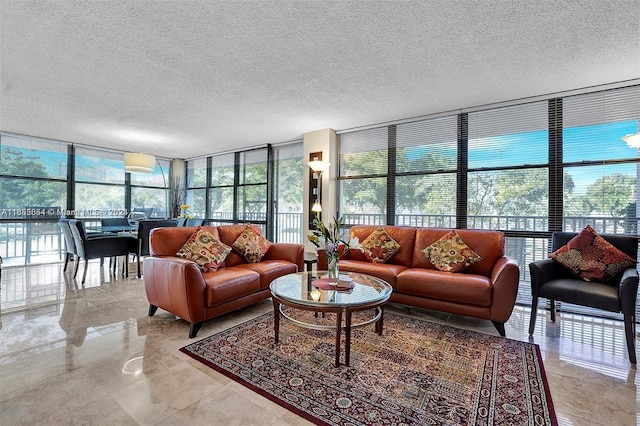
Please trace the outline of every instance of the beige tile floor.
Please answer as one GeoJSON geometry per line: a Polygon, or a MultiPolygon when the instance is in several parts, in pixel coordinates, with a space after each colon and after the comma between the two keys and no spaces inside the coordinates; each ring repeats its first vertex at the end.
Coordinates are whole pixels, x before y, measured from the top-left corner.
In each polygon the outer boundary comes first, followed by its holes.
{"type": "MultiPolygon", "coordinates": [[[[153,318],[147,316],[147,303],[142,280],[110,276],[109,271],[91,262],[85,286],[63,273],[60,264],[6,268],[2,271],[0,347],[0,425],[91,425],[298,425],[310,423],[181,353],[178,349],[188,343],[188,324],[160,309],[153,318]]],[[[549,323],[547,312],[541,311],[533,341],[540,345],[552,395],[560,425],[636,425],[639,420],[638,373],[627,360],[622,323],[602,320],[561,312],[556,323],[549,323]]],[[[272,304],[268,300],[250,307],[206,322],[198,334],[201,338],[271,310],[272,304]]],[[[496,334],[490,322],[435,312],[413,309],[411,314],[456,326],[496,334]]],[[[507,337],[528,342],[529,310],[517,306],[506,327],[507,337]]],[[[390,305],[388,309],[407,312],[404,306],[390,305]]]]}

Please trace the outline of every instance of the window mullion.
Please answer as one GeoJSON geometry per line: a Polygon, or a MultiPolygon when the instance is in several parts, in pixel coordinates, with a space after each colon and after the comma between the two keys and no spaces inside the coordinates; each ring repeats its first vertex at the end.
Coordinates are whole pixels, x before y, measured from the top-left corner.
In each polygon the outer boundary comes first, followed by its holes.
{"type": "Polygon", "coordinates": [[[396,165],[397,146],[396,137],[396,126],[394,125],[388,127],[388,152],[387,175],[387,192],[386,215],[386,225],[394,225],[396,218],[396,172],[397,174],[396,165]]]}
{"type": "Polygon", "coordinates": [[[563,194],[564,180],[562,143],[563,139],[562,98],[555,98],[548,101],[549,109],[549,204],[548,209],[549,213],[548,228],[548,232],[561,231],[563,222],[563,194]]]}
{"type": "Polygon", "coordinates": [[[467,228],[467,222],[468,210],[467,206],[468,190],[468,113],[462,113],[458,115],[458,134],[457,149],[458,153],[457,158],[457,164],[458,168],[457,173],[456,210],[456,228],[467,228]]]}

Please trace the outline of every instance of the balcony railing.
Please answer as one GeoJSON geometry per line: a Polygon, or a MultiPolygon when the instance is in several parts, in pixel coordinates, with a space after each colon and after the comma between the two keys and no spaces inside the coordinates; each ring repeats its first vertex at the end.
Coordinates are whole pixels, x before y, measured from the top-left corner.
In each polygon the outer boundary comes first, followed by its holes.
{"type": "MultiPolygon", "coordinates": [[[[1,221],[0,226],[0,255],[4,260],[6,266],[20,264],[43,263],[59,261],[63,258],[64,241],[55,221],[27,221],[21,222],[1,221]]],[[[508,231],[545,232],[548,230],[548,218],[536,216],[469,216],[467,220],[469,228],[488,229],[498,229],[508,231]]],[[[617,233],[637,234],[638,218],[588,217],[564,217],[564,227],[565,231],[579,231],[589,224],[600,233],[617,233]]],[[[526,266],[531,261],[547,256],[547,238],[508,238],[506,250],[509,255],[517,259],[523,271],[527,270],[526,266]]],[[[276,223],[276,242],[301,243],[303,238],[302,231],[303,213],[278,213],[276,223]]],[[[457,222],[454,215],[436,215],[398,214],[397,225],[404,226],[454,228],[457,222]]],[[[380,225],[384,224],[385,214],[344,214],[344,224],[380,225]]],[[[230,222],[233,217],[231,211],[214,214],[208,222],[215,225],[230,222]]],[[[266,221],[265,213],[245,214],[243,221],[262,223],[266,221]]],[[[523,273],[522,280],[528,280],[527,274],[523,273]]]]}
{"type": "MultiPolygon", "coordinates": [[[[484,229],[492,229],[514,231],[543,232],[548,231],[548,216],[512,216],[479,215],[467,217],[467,228],[484,229]]],[[[563,219],[565,232],[579,232],[589,223],[598,233],[609,233],[618,234],[622,233],[635,234],[640,218],[616,218],[608,216],[590,216],[586,217],[567,217],[563,219]]],[[[428,227],[456,228],[456,217],[451,215],[396,214],[396,225],[401,226],[428,227]]],[[[344,224],[375,225],[384,225],[387,217],[382,214],[343,214],[344,224]]]]}
{"type": "MultiPolygon", "coordinates": [[[[58,262],[62,260],[64,255],[64,240],[58,229],[56,221],[28,222],[0,221],[0,254],[5,266],[58,262]]],[[[514,258],[520,267],[520,283],[517,302],[526,305],[530,304],[530,277],[528,263],[548,257],[549,239],[545,236],[507,236],[505,250],[507,255],[514,258]]],[[[545,217],[521,217],[472,216],[467,219],[469,228],[492,229],[526,232],[547,232],[549,220],[545,217]]],[[[579,231],[589,224],[600,233],[618,233],[637,234],[638,217],[632,219],[605,217],[565,217],[563,228],[567,231],[579,231]]],[[[275,242],[300,243],[304,237],[302,233],[303,221],[303,213],[281,213],[277,215],[275,242]]],[[[403,214],[396,216],[398,225],[405,226],[455,228],[456,217],[451,215],[421,215],[403,214]]],[[[385,216],[380,214],[349,214],[344,216],[346,224],[359,224],[380,225],[384,223],[385,216]]],[[[217,214],[208,221],[212,226],[231,222],[233,217],[231,212],[217,214]]],[[[243,221],[258,223],[265,223],[267,216],[263,213],[245,215],[243,221]]],[[[2,294],[4,302],[12,298],[8,295],[2,294]]],[[[90,221],[88,225],[97,225],[98,221],[90,221]]],[[[637,316],[640,318],[640,308],[637,316]]]]}

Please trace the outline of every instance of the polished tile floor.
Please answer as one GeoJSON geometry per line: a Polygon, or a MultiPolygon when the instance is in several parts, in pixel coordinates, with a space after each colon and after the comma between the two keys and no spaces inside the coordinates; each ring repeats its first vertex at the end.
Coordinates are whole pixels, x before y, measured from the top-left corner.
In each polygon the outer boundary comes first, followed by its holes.
{"type": "MultiPolygon", "coordinates": [[[[7,425],[278,425],[298,425],[310,423],[181,353],[178,349],[188,343],[188,324],[160,309],[153,318],[147,316],[147,303],[142,280],[110,276],[108,268],[93,262],[84,286],[63,272],[60,264],[4,268],[1,281],[0,376],[0,425],[7,425]]],[[[639,423],[638,373],[627,359],[622,323],[560,312],[557,323],[549,322],[547,312],[541,311],[532,341],[540,345],[552,395],[560,425],[634,425],[639,423]]],[[[201,338],[271,310],[271,302],[267,300],[251,307],[206,322],[198,334],[201,338]]],[[[497,335],[490,322],[412,308],[411,314],[439,322],[497,335]]],[[[529,309],[517,306],[505,328],[509,338],[528,341],[529,309]]],[[[391,304],[388,309],[407,313],[407,307],[391,304]]]]}

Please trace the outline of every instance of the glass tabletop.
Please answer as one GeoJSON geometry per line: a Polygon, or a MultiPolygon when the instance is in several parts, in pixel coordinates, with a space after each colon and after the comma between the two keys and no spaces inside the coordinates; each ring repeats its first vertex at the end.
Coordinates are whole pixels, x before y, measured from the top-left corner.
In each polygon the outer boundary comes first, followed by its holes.
{"type": "Polygon", "coordinates": [[[314,285],[314,281],[327,277],[327,271],[316,271],[312,272],[301,272],[280,277],[271,282],[270,287],[272,294],[278,298],[310,306],[321,306],[334,305],[338,306],[361,305],[383,300],[389,297],[393,288],[385,281],[373,276],[352,272],[340,274],[341,278],[348,277],[353,280],[354,286],[350,289],[325,289],[314,285]]]}

